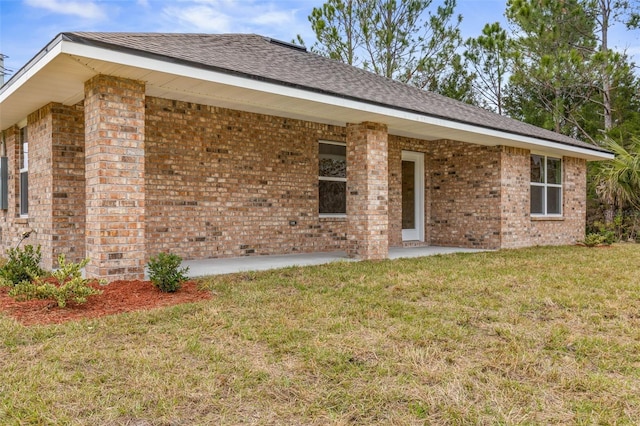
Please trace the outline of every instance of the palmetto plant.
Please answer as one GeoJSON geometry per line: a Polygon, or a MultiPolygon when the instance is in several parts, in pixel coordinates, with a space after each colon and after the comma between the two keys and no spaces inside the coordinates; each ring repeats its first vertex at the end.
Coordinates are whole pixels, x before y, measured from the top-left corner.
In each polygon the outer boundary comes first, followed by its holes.
{"type": "Polygon", "coordinates": [[[602,146],[614,153],[615,157],[611,160],[600,162],[596,168],[593,177],[596,194],[607,206],[606,218],[607,222],[612,221],[615,212],[625,208],[632,207],[640,210],[640,138],[634,137],[624,145],[609,137],[603,141],[602,146]]]}

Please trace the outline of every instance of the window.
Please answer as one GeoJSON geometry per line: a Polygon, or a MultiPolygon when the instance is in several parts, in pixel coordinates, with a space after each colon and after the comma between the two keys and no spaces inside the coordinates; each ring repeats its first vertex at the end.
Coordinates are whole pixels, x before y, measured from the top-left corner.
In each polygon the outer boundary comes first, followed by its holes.
{"type": "Polygon", "coordinates": [[[324,141],[319,143],[319,213],[322,215],[346,215],[346,144],[337,142],[328,142],[324,141]]]}
{"type": "Polygon", "coordinates": [[[20,168],[20,216],[27,216],[28,212],[28,131],[26,126],[20,129],[20,156],[19,160],[20,168]]]}
{"type": "Polygon", "coordinates": [[[532,215],[545,216],[560,216],[562,213],[562,160],[541,155],[531,155],[531,196],[530,209],[532,215]]]}
{"type": "Polygon", "coordinates": [[[6,155],[6,146],[5,133],[0,131],[0,199],[0,210],[8,210],[8,158],[6,155]]]}

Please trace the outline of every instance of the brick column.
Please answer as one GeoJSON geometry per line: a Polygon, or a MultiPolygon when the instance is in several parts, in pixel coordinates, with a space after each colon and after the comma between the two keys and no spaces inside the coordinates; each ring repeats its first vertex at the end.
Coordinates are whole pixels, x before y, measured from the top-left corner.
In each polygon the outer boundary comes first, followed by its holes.
{"type": "Polygon", "coordinates": [[[362,259],[384,259],[388,257],[389,238],[388,233],[388,135],[386,125],[368,122],[347,125],[347,193],[348,243],[347,252],[350,257],[356,257],[362,259]]]}
{"type": "Polygon", "coordinates": [[[143,278],[145,261],[145,193],[144,176],[145,85],[141,82],[102,75],[98,75],[85,83],[86,219],[86,256],[91,259],[86,268],[87,276],[106,278],[110,280],[143,278]]]}

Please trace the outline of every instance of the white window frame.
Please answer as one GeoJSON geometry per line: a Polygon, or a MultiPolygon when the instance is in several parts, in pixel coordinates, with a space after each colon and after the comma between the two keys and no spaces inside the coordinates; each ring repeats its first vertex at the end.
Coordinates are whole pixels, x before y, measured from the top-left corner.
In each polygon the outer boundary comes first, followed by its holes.
{"type": "MultiPolygon", "coordinates": [[[[346,212],[344,213],[319,213],[319,217],[324,218],[346,218],[347,216],[346,212]]],[[[318,181],[326,181],[343,182],[347,183],[347,178],[331,177],[326,177],[318,175],[318,181]]],[[[318,151],[319,153],[320,144],[334,145],[346,147],[346,143],[344,142],[333,141],[325,140],[318,140],[318,151]]],[[[345,154],[345,162],[346,160],[346,152],[345,154]]],[[[318,193],[318,198],[320,195],[318,193]]]]}
{"type": "Polygon", "coordinates": [[[19,128],[19,141],[20,145],[19,154],[19,197],[20,205],[19,210],[21,218],[28,218],[28,194],[29,186],[28,181],[29,159],[29,132],[26,124],[19,128]],[[26,176],[26,189],[23,185],[23,176],[26,176]],[[26,193],[26,203],[23,203],[23,198],[26,193]],[[26,132],[26,138],[22,137],[26,132]]]}
{"type": "MultiPolygon", "coordinates": [[[[543,213],[534,213],[530,211],[531,217],[563,217],[563,208],[564,196],[563,192],[564,180],[564,162],[562,157],[558,157],[535,152],[531,152],[530,158],[535,155],[542,158],[544,162],[544,173],[543,182],[531,182],[531,169],[530,172],[530,187],[534,186],[543,188],[543,195],[542,199],[543,203],[543,213]],[[547,182],[548,163],[548,159],[560,160],[560,184],[552,184],[547,182]],[[560,208],[560,213],[548,213],[548,188],[559,188],[560,198],[559,202],[560,208]]],[[[532,195],[530,190],[530,192],[530,198],[532,195]]]]}

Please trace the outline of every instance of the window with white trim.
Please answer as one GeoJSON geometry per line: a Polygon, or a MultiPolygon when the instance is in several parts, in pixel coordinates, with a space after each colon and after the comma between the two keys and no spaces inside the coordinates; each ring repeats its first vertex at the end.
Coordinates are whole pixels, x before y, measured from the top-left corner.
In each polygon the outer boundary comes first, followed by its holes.
{"type": "Polygon", "coordinates": [[[28,215],[28,154],[28,131],[26,126],[20,129],[20,156],[19,160],[20,188],[20,216],[25,217],[28,215]]]}
{"type": "Polygon", "coordinates": [[[531,166],[531,189],[530,212],[532,216],[562,216],[562,160],[558,158],[549,157],[541,155],[532,154],[530,162],[531,166]]]}
{"type": "Polygon", "coordinates": [[[346,144],[339,142],[320,141],[319,146],[319,211],[320,215],[329,216],[342,216],[346,215],[346,184],[347,180],[346,169],[346,144]]]}

